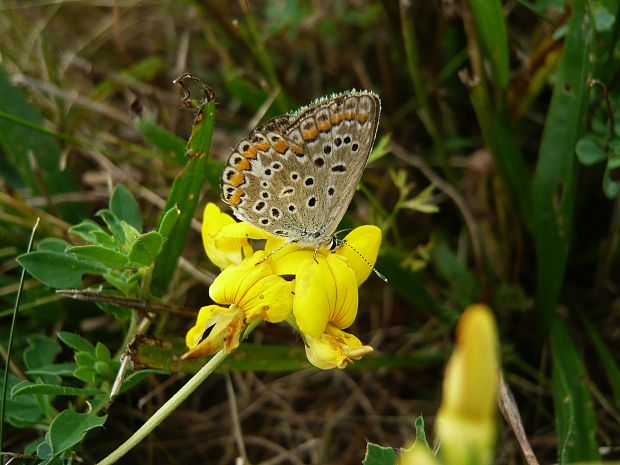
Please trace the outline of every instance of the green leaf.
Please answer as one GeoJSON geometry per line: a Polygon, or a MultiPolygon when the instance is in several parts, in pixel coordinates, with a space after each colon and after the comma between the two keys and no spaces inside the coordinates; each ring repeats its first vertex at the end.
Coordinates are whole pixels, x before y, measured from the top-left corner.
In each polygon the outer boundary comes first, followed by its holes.
{"type": "Polygon", "coordinates": [[[78,367],[92,367],[96,361],[96,356],[88,352],[83,352],[81,351],[76,353],[74,357],[78,367]]]}
{"type": "Polygon", "coordinates": [[[533,234],[535,239],[537,272],[537,305],[541,315],[543,332],[547,330],[562,286],[572,230],[577,183],[578,166],[575,162],[575,146],[585,128],[585,119],[590,87],[590,57],[593,41],[593,26],[587,2],[573,1],[562,58],[543,132],[533,184],[533,234]]]}
{"type": "Polygon", "coordinates": [[[469,0],[475,25],[478,35],[480,41],[486,57],[490,62],[495,84],[501,88],[505,88],[508,83],[509,59],[507,31],[504,12],[500,0],[469,0]]]}
{"type": "Polygon", "coordinates": [[[425,429],[423,417],[421,415],[415,419],[415,424],[416,434],[415,445],[424,447],[428,450],[431,451],[431,450],[426,439],[425,429]]]}
{"type": "Polygon", "coordinates": [[[97,373],[93,366],[80,366],[73,372],[73,376],[78,379],[87,383],[96,384],[96,379],[97,373]]]}
{"type": "Polygon", "coordinates": [[[170,373],[166,370],[152,369],[144,369],[130,374],[124,381],[119,392],[123,393],[131,389],[137,385],[141,381],[148,376],[154,374],[161,374],[166,375],[170,373]]]}
{"type": "Polygon", "coordinates": [[[124,254],[108,248],[95,245],[85,245],[83,246],[75,246],[67,249],[67,253],[73,253],[80,259],[85,259],[100,263],[104,266],[116,269],[122,269],[126,267],[128,263],[128,257],[124,254]]]}
{"type": "Polygon", "coordinates": [[[397,465],[397,459],[395,451],[390,447],[385,447],[377,445],[378,444],[368,443],[365,456],[362,463],[364,465],[397,465]]]}
{"type": "Polygon", "coordinates": [[[598,143],[598,142],[587,136],[580,139],[576,144],[575,151],[580,162],[584,165],[589,166],[597,163],[607,158],[607,154],[603,148],[598,143]]]}
{"type": "Polygon", "coordinates": [[[596,438],[596,423],[594,405],[587,384],[587,374],[584,367],[583,362],[576,349],[564,322],[558,317],[554,317],[551,326],[551,343],[552,377],[556,424],[558,439],[558,460],[560,465],[581,461],[600,460],[596,438]]]}
{"type": "Polygon", "coordinates": [[[23,354],[24,364],[28,370],[51,364],[62,349],[56,341],[46,336],[34,334],[28,338],[29,345],[23,354]]]}
{"type": "Polygon", "coordinates": [[[580,319],[588,334],[603,366],[613,394],[614,403],[616,408],[620,410],[620,367],[609,349],[599,334],[596,328],[584,314],[580,311],[579,315],[580,319]]]}
{"type": "Polygon", "coordinates": [[[87,219],[76,225],[69,228],[69,233],[77,234],[85,240],[92,243],[106,247],[111,248],[115,245],[114,238],[103,230],[101,226],[89,219],[87,219]]]}
{"type": "MultiPolygon", "coordinates": [[[[178,259],[183,251],[194,213],[199,201],[201,189],[206,175],[208,155],[215,117],[215,101],[213,100],[199,108],[192,130],[192,135],[188,144],[188,162],[184,170],[175,180],[163,211],[167,212],[176,205],[180,211],[179,219],[173,227],[157,259],[153,270],[152,289],[155,294],[164,294],[167,290],[178,259]]],[[[164,217],[163,213],[158,220],[158,229],[164,217]]]]}
{"type": "Polygon", "coordinates": [[[175,161],[179,164],[184,164],[185,161],[186,141],[179,137],[175,134],[166,130],[160,126],[154,121],[148,118],[144,117],[136,120],[135,125],[136,128],[146,141],[164,152],[172,153],[175,161]]]}
{"type": "Polygon", "coordinates": [[[135,264],[144,267],[150,266],[155,260],[161,251],[164,241],[162,235],[156,231],[151,231],[140,236],[134,243],[128,255],[130,261],[135,264]]]}
{"type": "Polygon", "coordinates": [[[84,274],[102,274],[106,272],[106,268],[102,265],[98,263],[85,260],[79,260],[75,257],[59,253],[47,251],[36,251],[21,255],[17,259],[18,263],[26,269],[32,276],[40,281],[45,285],[52,288],[82,288],[82,283],[81,279],[84,274]]]}
{"type": "Polygon", "coordinates": [[[166,240],[171,232],[178,219],[180,214],[180,210],[175,205],[163,214],[163,216],[156,231],[160,233],[164,240],[166,240]]]}
{"type": "Polygon", "coordinates": [[[57,364],[53,364],[41,366],[37,368],[27,370],[25,373],[31,376],[36,375],[42,375],[65,376],[70,376],[77,367],[76,363],[59,363],[57,364]]]}
{"type": "Polygon", "coordinates": [[[77,352],[83,352],[91,354],[94,358],[95,352],[95,347],[86,339],[74,333],[63,331],[58,332],[58,338],[65,344],[73,349],[77,352]]]}
{"type": "Polygon", "coordinates": [[[92,395],[104,395],[107,393],[98,389],[86,389],[53,384],[35,383],[28,381],[23,381],[17,384],[11,391],[11,395],[15,397],[23,395],[40,395],[63,396],[92,395]]]}
{"type": "Polygon", "coordinates": [[[107,313],[112,315],[120,321],[127,321],[131,316],[132,310],[126,307],[124,307],[105,302],[96,302],[96,305],[102,310],[107,313]]]}
{"type": "Polygon", "coordinates": [[[64,253],[67,248],[72,245],[67,242],[57,238],[45,238],[38,243],[37,250],[42,251],[47,251],[59,253],[64,253]]]}
{"type": "Polygon", "coordinates": [[[606,196],[611,199],[616,197],[620,191],[620,157],[614,156],[608,160],[603,178],[603,189],[606,196]]]}
{"type": "Polygon", "coordinates": [[[111,360],[111,353],[109,349],[103,344],[101,342],[97,342],[95,350],[95,356],[97,361],[110,362],[111,360]]]}
{"type": "Polygon", "coordinates": [[[124,245],[127,239],[125,234],[125,230],[121,224],[121,220],[117,217],[115,213],[110,210],[104,209],[97,212],[97,216],[101,217],[108,227],[115,239],[116,244],[119,246],[124,245]]]}
{"type": "Polygon", "coordinates": [[[81,441],[87,432],[95,428],[103,425],[107,419],[107,415],[99,417],[86,413],[80,413],[70,410],[65,410],[54,418],[46,435],[46,441],[50,446],[52,456],[57,456],[70,449],[81,441]]]}
{"type": "Polygon", "coordinates": [[[114,213],[117,218],[126,222],[135,228],[138,232],[142,232],[143,228],[143,224],[142,215],[138,204],[132,194],[124,186],[120,184],[116,186],[110,199],[109,206],[110,210],[114,213]]]}
{"type": "Polygon", "coordinates": [[[113,270],[107,270],[109,271],[102,276],[106,281],[117,289],[125,296],[137,296],[138,284],[135,277],[139,277],[138,273],[127,274],[129,273],[113,270]]]}
{"type": "MultiPolygon", "coordinates": [[[[26,428],[39,425],[44,421],[46,406],[39,403],[39,399],[33,396],[20,397],[14,398],[7,395],[6,414],[6,421],[17,428],[26,428]]],[[[8,386],[9,393],[17,384],[21,382],[18,378],[9,373],[8,386]]],[[[0,377],[0,389],[3,385],[3,379],[0,377]]],[[[0,395],[0,403],[2,399],[0,395]]]]}

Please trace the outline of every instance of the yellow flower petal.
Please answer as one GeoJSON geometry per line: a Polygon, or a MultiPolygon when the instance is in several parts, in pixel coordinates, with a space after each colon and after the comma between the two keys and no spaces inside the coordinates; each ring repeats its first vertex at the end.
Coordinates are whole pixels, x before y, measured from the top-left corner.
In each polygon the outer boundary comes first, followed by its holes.
{"type": "Polygon", "coordinates": [[[381,229],[373,225],[363,225],[350,232],[344,239],[350,246],[344,244],[335,251],[334,253],[347,259],[355,273],[358,285],[361,285],[369,276],[376,261],[378,254],[382,238],[382,233],[381,229]]]}
{"type": "Polygon", "coordinates": [[[238,265],[228,267],[220,273],[210,287],[209,292],[211,298],[216,302],[223,304],[235,304],[243,311],[246,317],[246,323],[261,317],[270,322],[280,322],[287,318],[292,309],[294,283],[289,282],[274,274],[273,266],[270,259],[260,262],[265,255],[264,251],[258,251],[250,258],[245,260],[238,265]]]}
{"type": "Polygon", "coordinates": [[[293,311],[299,330],[318,339],[324,331],[328,322],[339,328],[345,328],[351,325],[355,319],[357,313],[358,299],[357,284],[354,272],[342,258],[331,253],[325,258],[317,256],[317,261],[311,258],[300,263],[296,279],[295,296],[293,303],[293,311]]]}
{"type": "Polygon", "coordinates": [[[227,308],[221,307],[217,305],[210,305],[201,308],[195,325],[190,329],[186,335],[186,344],[190,350],[183,355],[181,359],[189,359],[209,355],[223,349],[228,353],[237,348],[239,344],[240,335],[246,326],[243,313],[239,309],[234,306],[227,308]],[[202,340],[205,332],[212,326],[213,328],[206,339],[202,340]]]}
{"type": "Polygon", "coordinates": [[[237,224],[231,216],[224,213],[213,203],[208,203],[205,207],[203,216],[202,233],[203,244],[207,255],[210,261],[222,269],[232,265],[240,263],[244,256],[252,254],[252,250],[247,239],[243,237],[225,236],[219,233],[222,229],[237,224]]]}
{"type": "Polygon", "coordinates": [[[492,461],[496,430],[496,402],[498,386],[498,346],[496,328],[491,311],[486,305],[472,305],[466,309],[461,318],[457,330],[457,345],[448,363],[444,380],[443,397],[437,420],[437,433],[442,442],[441,454],[447,464],[456,465],[471,463],[488,464],[492,461]]]}
{"type": "Polygon", "coordinates": [[[359,339],[352,335],[330,325],[328,325],[325,332],[319,339],[305,333],[304,338],[306,345],[306,354],[309,361],[318,368],[322,369],[343,368],[353,360],[358,360],[373,350],[371,346],[364,346],[359,339]]]}
{"type": "Polygon", "coordinates": [[[428,448],[420,444],[414,444],[411,448],[403,451],[398,462],[399,465],[440,465],[440,463],[428,448]]]}

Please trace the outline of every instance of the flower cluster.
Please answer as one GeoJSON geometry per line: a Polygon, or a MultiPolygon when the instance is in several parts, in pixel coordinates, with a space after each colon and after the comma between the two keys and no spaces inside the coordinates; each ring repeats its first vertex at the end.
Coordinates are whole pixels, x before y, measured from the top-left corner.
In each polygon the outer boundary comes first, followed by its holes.
{"type": "Polygon", "coordinates": [[[242,333],[248,325],[259,319],[274,323],[286,321],[300,332],[305,343],[307,357],[312,364],[322,369],[343,368],[352,360],[357,360],[373,350],[353,335],[343,331],[354,323],[358,306],[358,288],[368,277],[376,259],[381,241],[381,231],[378,227],[367,225],[355,229],[344,239],[351,247],[345,245],[333,251],[306,249],[294,244],[279,248],[287,242],[247,223],[238,223],[230,216],[221,212],[216,205],[208,203],[204,212],[202,233],[205,250],[209,259],[223,270],[214,281],[209,290],[210,298],[217,303],[201,308],[196,323],[185,336],[189,350],[183,358],[194,358],[214,353],[220,350],[230,352],[238,347],[242,333]],[[253,245],[258,241],[264,241],[264,250],[255,250],[253,245]],[[207,337],[203,336],[212,327],[207,337]]]}

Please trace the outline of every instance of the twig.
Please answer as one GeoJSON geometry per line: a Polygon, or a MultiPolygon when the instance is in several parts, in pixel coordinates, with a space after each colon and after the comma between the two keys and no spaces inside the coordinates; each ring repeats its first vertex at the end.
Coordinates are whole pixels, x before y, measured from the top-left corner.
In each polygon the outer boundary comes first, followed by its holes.
{"type": "Polygon", "coordinates": [[[500,410],[504,418],[511,428],[519,444],[524,457],[528,465],[540,465],[531,447],[526,435],[516,402],[509,387],[505,381],[503,373],[500,373],[500,378],[499,397],[498,401],[500,410]]]}
{"type": "Polygon", "coordinates": [[[233,432],[241,460],[244,465],[249,463],[245,447],[241,425],[236,398],[230,375],[229,373],[226,373],[225,380],[226,378],[226,387],[230,410],[233,432]]]}
{"type": "Polygon", "coordinates": [[[480,234],[477,222],[461,194],[450,184],[434,172],[426,162],[420,157],[412,154],[398,144],[391,142],[389,150],[402,160],[418,169],[429,181],[435,185],[449,197],[453,200],[463,217],[470,236],[472,246],[477,268],[482,278],[483,263],[482,250],[480,240],[480,234]]]}
{"type": "Polygon", "coordinates": [[[198,312],[197,310],[191,308],[169,304],[162,304],[136,299],[104,294],[94,291],[74,289],[62,289],[56,291],[57,294],[74,299],[81,300],[103,302],[134,309],[146,313],[152,312],[168,314],[170,313],[188,317],[195,318],[198,312]]]}

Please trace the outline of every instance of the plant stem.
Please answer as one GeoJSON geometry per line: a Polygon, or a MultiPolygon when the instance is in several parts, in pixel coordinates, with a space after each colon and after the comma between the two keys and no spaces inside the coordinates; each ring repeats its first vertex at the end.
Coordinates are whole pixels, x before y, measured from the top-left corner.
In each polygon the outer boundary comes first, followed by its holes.
{"type": "MultiPolygon", "coordinates": [[[[5,418],[8,386],[8,379],[11,357],[13,337],[20,300],[24,282],[26,269],[22,265],[22,270],[13,311],[11,325],[9,333],[9,338],[6,350],[6,364],[4,374],[2,390],[2,402],[0,406],[0,449],[2,449],[3,443],[3,427],[5,418]]],[[[31,251],[35,233],[40,221],[38,217],[32,229],[26,253],[31,251]]]]}
{"type": "Polygon", "coordinates": [[[216,354],[172,397],[128,439],[119,447],[113,452],[96,464],[99,465],[109,465],[115,463],[134,447],[144,439],[185,400],[207,379],[229,354],[221,351],[216,354]]]}

